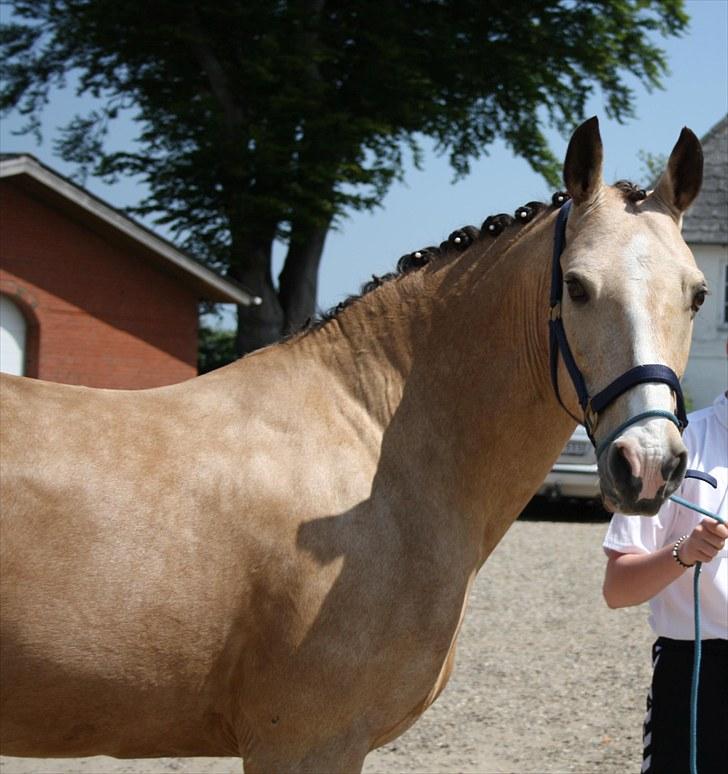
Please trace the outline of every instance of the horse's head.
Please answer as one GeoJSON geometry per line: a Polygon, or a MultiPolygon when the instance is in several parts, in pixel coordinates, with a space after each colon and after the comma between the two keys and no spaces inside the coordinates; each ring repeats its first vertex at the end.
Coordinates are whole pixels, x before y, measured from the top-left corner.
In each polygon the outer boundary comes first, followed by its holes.
{"type": "Polygon", "coordinates": [[[598,452],[600,481],[605,505],[612,510],[652,515],[681,482],[686,466],[686,452],[677,422],[670,414],[681,414],[676,404],[683,399],[669,369],[681,377],[687,363],[694,317],[707,292],[706,283],[680,233],[682,215],[698,194],[702,179],[702,149],[693,132],[684,128],[654,191],[646,195],[602,183],[602,145],[596,118],[578,128],[570,142],[564,167],[565,183],[573,201],[566,229],[566,246],[560,259],[564,282],[561,309],[563,327],[589,396],[594,397],[617,380],[614,396],[596,414],[585,406],[598,452]],[[654,370],[636,368],[646,364],[657,364],[654,370]],[[626,388],[618,378],[629,373],[626,388]]]}

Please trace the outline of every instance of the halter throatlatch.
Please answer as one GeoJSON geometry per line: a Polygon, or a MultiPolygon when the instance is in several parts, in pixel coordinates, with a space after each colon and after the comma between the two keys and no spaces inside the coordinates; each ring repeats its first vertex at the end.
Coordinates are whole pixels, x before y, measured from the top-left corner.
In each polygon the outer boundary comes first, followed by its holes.
{"type": "Polygon", "coordinates": [[[572,381],[584,416],[583,422],[589,438],[597,450],[597,457],[629,426],[643,419],[651,417],[661,417],[673,422],[681,432],[688,424],[682,391],[677,374],[667,366],[660,364],[639,365],[627,371],[594,396],[590,397],[582,374],[575,361],[567,339],[561,315],[561,305],[563,294],[563,276],[560,259],[566,243],[566,226],[572,202],[568,200],[560,209],[555,227],[550,300],[549,330],[550,372],[554,392],[561,406],[574,418],[564,404],[560,394],[558,382],[558,359],[560,353],[572,381]],[[649,410],[627,420],[597,446],[594,436],[600,413],[626,391],[640,383],[666,383],[675,395],[676,403],[676,414],[662,409],[649,410]]]}

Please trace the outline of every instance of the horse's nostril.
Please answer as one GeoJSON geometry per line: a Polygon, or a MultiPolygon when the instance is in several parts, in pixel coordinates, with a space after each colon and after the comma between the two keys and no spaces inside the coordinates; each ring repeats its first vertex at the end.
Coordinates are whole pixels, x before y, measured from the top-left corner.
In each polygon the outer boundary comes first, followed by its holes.
{"type": "Polygon", "coordinates": [[[620,489],[633,483],[634,477],[632,461],[629,454],[625,448],[615,444],[610,455],[610,466],[613,479],[620,489]]]}
{"type": "Polygon", "coordinates": [[[675,455],[662,466],[661,472],[664,480],[668,483],[675,479],[678,480],[682,478],[687,466],[687,453],[684,451],[675,455]]]}
{"type": "Polygon", "coordinates": [[[642,463],[638,446],[632,439],[627,439],[623,438],[614,443],[614,448],[617,453],[616,461],[621,466],[623,463],[626,467],[624,472],[627,476],[623,480],[627,481],[631,478],[640,478],[642,471],[642,463]]]}

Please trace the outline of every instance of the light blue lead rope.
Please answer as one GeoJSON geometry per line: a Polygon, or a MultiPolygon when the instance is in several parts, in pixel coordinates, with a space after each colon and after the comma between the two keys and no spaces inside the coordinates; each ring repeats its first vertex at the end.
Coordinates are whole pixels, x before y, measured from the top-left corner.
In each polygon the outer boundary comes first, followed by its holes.
{"type": "Polygon", "coordinates": [[[680,431],[683,427],[679,420],[672,412],[655,408],[654,410],[649,410],[632,417],[620,425],[606,438],[596,446],[596,455],[598,460],[602,453],[625,429],[644,419],[656,417],[667,419],[675,424],[680,431]]]}
{"type": "MultiPolygon", "coordinates": [[[[699,582],[702,564],[701,562],[695,562],[693,584],[694,606],[694,652],[690,699],[690,774],[697,774],[697,723],[699,675],[702,655],[701,636],[700,609],[699,582]]],[[[726,523],[721,517],[676,495],[671,495],[670,499],[682,506],[686,507],[714,519],[722,524],[726,523]]]]}

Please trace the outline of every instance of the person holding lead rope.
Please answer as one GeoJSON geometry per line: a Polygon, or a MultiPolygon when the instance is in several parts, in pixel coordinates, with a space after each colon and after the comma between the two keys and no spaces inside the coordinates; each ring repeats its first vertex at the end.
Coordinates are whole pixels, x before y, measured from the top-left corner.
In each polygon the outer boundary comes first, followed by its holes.
{"type": "MultiPolygon", "coordinates": [[[[681,774],[690,770],[690,700],[694,645],[693,572],[688,569],[702,562],[701,621],[702,654],[698,695],[697,736],[697,767],[700,774],[711,774],[728,770],[728,547],[728,526],[668,499],[656,516],[647,518],[614,514],[602,546],[608,556],[603,591],[605,600],[611,609],[649,602],[649,623],[658,638],[653,646],[653,674],[644,725],[642,773],[649,774],[681,774]]],[[[681,497],[728,521],[728,392],[719,396],[710,407],[691,414],[683,439],[689,453],[688,467],[710,474],[717,483],[717,487],[695,478],[686,478],[679,492],[681,497]]]]}

